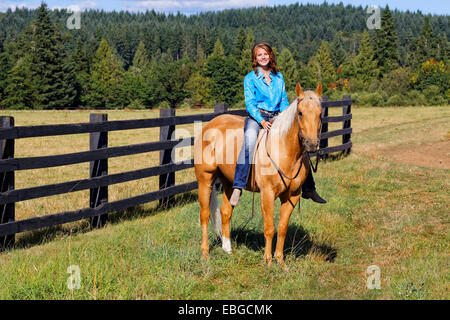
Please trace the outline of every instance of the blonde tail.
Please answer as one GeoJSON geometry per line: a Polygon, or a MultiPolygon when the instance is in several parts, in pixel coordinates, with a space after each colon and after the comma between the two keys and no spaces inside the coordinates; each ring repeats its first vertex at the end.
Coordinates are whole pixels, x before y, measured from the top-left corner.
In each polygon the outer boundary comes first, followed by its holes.
{"type": "Polygon", "coordinates": [[[214,182],[212,186],[212,192],[210,198],[210,219],[211,225],[214,230],[219,237],[223,236],[222,235],[222,225],[221,214],[218,201],[216,187],[214,182]]]}

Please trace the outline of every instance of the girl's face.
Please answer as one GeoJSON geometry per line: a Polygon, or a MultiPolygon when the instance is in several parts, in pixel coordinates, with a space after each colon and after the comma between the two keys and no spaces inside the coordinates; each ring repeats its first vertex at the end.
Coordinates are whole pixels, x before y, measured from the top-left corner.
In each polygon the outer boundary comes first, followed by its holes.
{"type": "Polygon", "coordinates": [[[256,52],[256,60],[259,66],[264,67],[265,67],[269,64],[270,60],[270,57],[266,50],[262,48],[258,48],[256,52]]]}

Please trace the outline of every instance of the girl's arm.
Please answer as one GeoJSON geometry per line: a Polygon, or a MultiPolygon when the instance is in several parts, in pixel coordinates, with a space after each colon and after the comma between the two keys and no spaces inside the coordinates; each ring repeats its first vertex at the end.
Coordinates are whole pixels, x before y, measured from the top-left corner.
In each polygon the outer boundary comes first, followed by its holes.
{"type": "Polygon", "coordinates": [[[250,115],[259,123],[264,120],[260,112],[257,107],[257,102],[256,98],[255,93],[256,88],[255,87],[252,83],[250,79],[246,77],[245,79],[244,77],[244,92],[246,108],[250,115]]]}
{"type": "Polygon", "coordinates": [[[287,93],[286,94],[285,84],[283,76],[281,76],[282,82],[282,93],[280,105],[280,112],[284,111],[290,104],[288,100],[287,93]]]}

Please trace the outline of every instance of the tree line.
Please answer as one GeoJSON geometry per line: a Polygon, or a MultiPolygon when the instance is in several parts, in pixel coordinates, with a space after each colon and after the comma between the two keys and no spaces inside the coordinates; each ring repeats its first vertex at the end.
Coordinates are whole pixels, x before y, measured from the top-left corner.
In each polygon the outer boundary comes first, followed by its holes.
{"type": "Polygon", "coordinates": [[[44,2],[37,10],[18,9],[0,14],[0,107],[12,109],[33,109],[86,108],[93,109],[120,108],[141,109],[155,107],[212,106],[218,102],[237,107],[244,107],[242,78],[251,70],[251,49],[256,42],[266,41],[272,44],[276,53],[278,66],[285,78],[288,94],[292,99],[296,82],[307,88],[313,88],[321,80],[330,99],[340,99],[343,94],[350,94],[357,105],[425,105],[448,104],[450,96],[449,44],[447,38],[449,30],[448,17],[394,12],[387,5],[382,12],[380,30],[365,30],[366,15],[363,8],[339,5],[296,5],[211,12],[191,16],[158,14],[153,11],[142,13],[87,11],[81,14],[81,30],[66,30],[64,23],[68,16],[65,10],[49,10],[44,2]]]}

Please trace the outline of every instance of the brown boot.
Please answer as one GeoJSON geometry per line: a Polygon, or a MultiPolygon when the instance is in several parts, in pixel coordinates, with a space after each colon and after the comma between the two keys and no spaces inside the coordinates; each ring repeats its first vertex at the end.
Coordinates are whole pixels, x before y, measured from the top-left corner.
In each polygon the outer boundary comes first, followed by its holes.
{"type": "Polygon", "coordinates": [[[320,195],[315,191],[317,190],[311,190],[313,191],[308,191],[302,192],[302,198],[306,199],[310,199],[314,201],[315,202],[325,204],[323,203],[327,203],[328,202],[324,199],[320,197],[320,195]]]}

